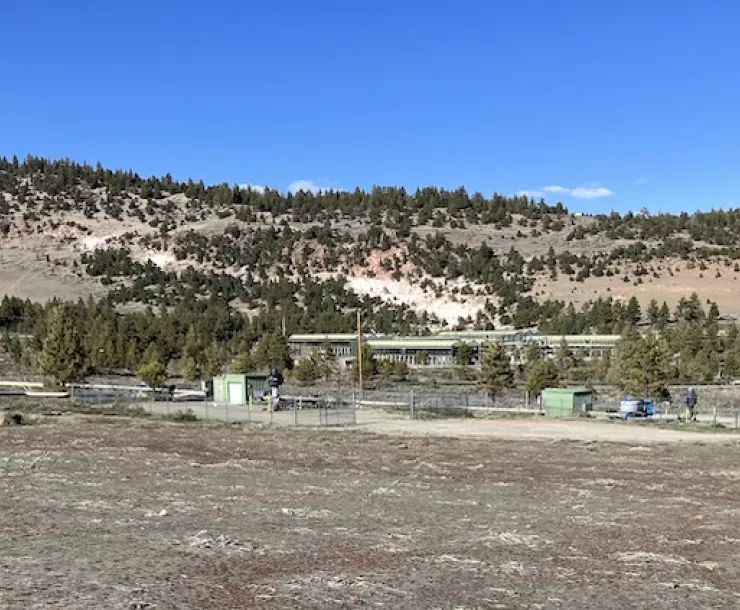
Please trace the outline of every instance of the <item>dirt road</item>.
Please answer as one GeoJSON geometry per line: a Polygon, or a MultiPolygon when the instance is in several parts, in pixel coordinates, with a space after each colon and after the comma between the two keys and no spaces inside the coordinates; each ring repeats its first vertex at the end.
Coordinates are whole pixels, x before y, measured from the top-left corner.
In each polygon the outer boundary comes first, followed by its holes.
{"type": "Polygon", "coordinates": [[[406,417],[383,412],[358,410],[357,421],[360,429],[383,434],[464,438],[471,437],[481,437],[515,440],[565,440],[614,442],[638,444],[684,442],[717,443],[740,442],[740,433],[728,432],[698,432],[669,429],[649,423],[594,420],[561,420],[542,417],[504,418],[486,419],[470,418],[427,420],[411,420],[406,417]]]}
{"type": "Polygon", "coordinates": [[[299,411],[280,411],[272,413],[259,409],[250,412],[244,407],[223,405],[216,407],[200,402],[171,404],[160,402],[147,404],[142,407],[147,412],[162,415],[171,415],[177,411],[189,409],[200,419],[217,420],[230,422],[271,424],[277,426],[293,426],[297,424],[308,426],[318,426],[328,422],[332,424],[351,424],[355,419],[359,429],[374,433],[409,436],[460,437],[484,437],[516,440],[521,439],[535,440],[562,439],[581,441],[603,441],[640,444],[667,442],[693,442],[712,443],[734,441],[740,442],[740,434],[729,430],[725,432],[698,432],[669,429],[650,423],[576,419],[561,420],[536,416],[516,418],[498,417],[492,418],[409,419],[408,414],[369,409],[357,409],[354,415],[349,411],[324,411],[328,416],[315,409],[307,409],[299,411]]]}

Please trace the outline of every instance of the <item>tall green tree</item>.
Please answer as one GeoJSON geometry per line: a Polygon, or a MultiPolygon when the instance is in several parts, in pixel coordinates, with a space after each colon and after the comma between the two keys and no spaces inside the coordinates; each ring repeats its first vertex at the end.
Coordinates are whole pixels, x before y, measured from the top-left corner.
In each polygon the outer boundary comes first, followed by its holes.
{"type": "Polygon", "coordinates": [[[279,334],[268,334],[262,336],[255,347],[254,359],[255,365],[266,371],[271,367],[277,367],[281,369],[290,369],[292,366],[292,360],[290,357],[288,345],[285,337],[279,334]]]}
{"type": "Polygon", "coordinates": [[[230,368],[230,372],[235,373],[247,373],[252,372],[255,366],[253,357],[251,351],[246,351],[246,350],[237,354],[232,363],[230,368]]]}
{"type": "Polygon", "coordinates": [[[494,396],[502,390],[513,386],[514,378],[514,373],[511,367],[509,356],[503,344],[499,342],[495,342],[486,347],[483,353],[479,383],[491,396],[494,396]]]}
{"type": "Polygon", "coordinates": [[[538,396],[544,389],[552,387],[558,387],[559,383],[559,379],[557,367],[553,361],[549,359],[543,359],[536,362],[533,366],[525,382],[525,388],[532,396],[538,396]]]}
{"type": "Polygon", "coordinates": [[[42,348],[39,358],[39,368],[42,375],[56,387],[60,387],[67,383],[79,381],[85,377],[88,366],[87,356],[81,334],[77,326],[77,320],[70,306],[57,305],[51,307],[47,312],[45,319],[45,334],[42,348]]]}
{"type": "Polygon", "coordinates": [[[653,326],[657,326],[659,322],[660,318],[660,308],[656,299],[652,299],[649,304],[647,314],[648,319],[653,326]]]}
{"type": "Polygon", "coordinates": [[[455,345],[456,364],[459,366],[467,366],[471,364],[472,357],[472,353],[470,345],[463,341],[461,341],[455,345]]]}
{"type": "Polygon", "coordinates": [[[615,381],[620,389],[632,395],[644,397],[658,397],[667,387],[671,378],[671,355],[668,345],[664,339],[653,335],[648,335],[644,337],[630,337],[621,343],[618,349],[618,357],[617,372],[615,381]]]}

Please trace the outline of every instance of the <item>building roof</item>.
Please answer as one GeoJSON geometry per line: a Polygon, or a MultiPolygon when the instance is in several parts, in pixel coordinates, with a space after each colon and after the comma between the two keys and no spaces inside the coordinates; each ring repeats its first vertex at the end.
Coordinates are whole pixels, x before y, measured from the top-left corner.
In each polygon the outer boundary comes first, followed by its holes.
{"type": "Polygon", "coordinates": [[[547,388],[542,391],[553,394],[575,394],[588,393],[590,394],[594,392],[593,390],[588,388],[582,387],[572,387],[568,388],[547,388]]]}

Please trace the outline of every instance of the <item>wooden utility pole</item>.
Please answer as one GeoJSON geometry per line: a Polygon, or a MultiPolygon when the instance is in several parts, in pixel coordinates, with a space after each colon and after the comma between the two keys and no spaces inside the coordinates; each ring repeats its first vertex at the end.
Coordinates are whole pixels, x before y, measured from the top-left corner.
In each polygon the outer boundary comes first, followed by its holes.
{"type": "Polygon", "coordinates": [[[286,318],[284,313],[282,316],[282,333],[283,337],[287,337],[286,330],[286,318]]]}
{"type": "Polygon", "coordinates": [[[364,399],[363,367],[363,355],[362,332],[362,325],[361,312],[358,308],[357,315],[357,356],[360,390],[361,400],[364,399]]]}

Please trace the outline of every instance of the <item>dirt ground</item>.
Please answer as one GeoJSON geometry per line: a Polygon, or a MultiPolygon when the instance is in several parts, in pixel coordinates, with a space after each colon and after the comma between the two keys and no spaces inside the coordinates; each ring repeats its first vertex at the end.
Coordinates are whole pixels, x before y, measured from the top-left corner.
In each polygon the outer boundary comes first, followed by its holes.
{"type": "Polygon", "coordinates": [[[737,608],[740,603],[740,473],[737,442],[637,445],[593,442],[387,436],[360,431],[249,429],[225,426],[79,416],[63,416],[50,423],[0,429],[0,607],[5,610],[42,608],[129,609],[344,608],[348,607],[425,608],[737,608]]]}
{"type": "Polygon", "coordinates": [[[359,429],[380,434],[403,436],[417,436],[517,440],[559,440],[603,442],[636,444],[675,443],[694,443],[713,444],[740,441],[740,433],[731,429],[724,431],[711,431],[707,428],[702,430],[696,428],[688,430],[663,426],[656,422],[630,422],[587,419],[556,419],[536,416],[479,418],[456,418],[429,420],[421,419],[410,420],[406,415],[360,409],[356,417],[359,429]]]}

